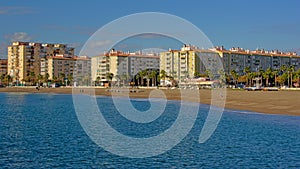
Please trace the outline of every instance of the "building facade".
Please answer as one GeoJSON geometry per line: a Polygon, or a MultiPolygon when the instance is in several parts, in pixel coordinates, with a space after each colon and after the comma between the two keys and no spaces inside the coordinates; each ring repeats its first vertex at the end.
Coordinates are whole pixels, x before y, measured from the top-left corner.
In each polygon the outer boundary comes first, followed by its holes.
{"type": "Polygon", "coordinates": [[[221,65],[219,56],[217,53],[210,50],[201,50],[197,47],[184,45],[181,49],[182,50],[170,50],[165,52],[161,52],[160,55],[160,71],[164,70],[166,73],[166,75],[172,77],[174,80],[179,81],[183,81],[189,78],[193,78],[198,75],[200,74],[204,74],[207,69],[211,70],[214,68],[220,68],[217,64],[221,65]]]}
{"type": "Polygon", "coordinates": [[[182,81],[188,78],[194,78],[198,74],[208,74],[208,71],[215,75],[223,72],[229,75],[233,69],[240,75],[244,75],[246,73],[244,71],[247,66],[251,72],[256,72],[260,70],[267,70],[268,68],[275,69],[279,70],[282,65],[290,66],[294,66],[295,70],[300,69],[300,57],[294,52],[288,52],[284,53],[277,50],[270,51],[260,50],[258,49],[254,51],[246,50],[239,48],[232,48],[227,50],[223,47],[216,47],[212,49],[206,50],[200,49],[196,47],[184,45],[180,50],[171,50],[164,52],[160,52],[160,71],[164,70],[168,76],[175,78],[173,80],[182,81]]]}
{"type": "Polygon", "coordinates": [[[101,82],[106,82],[110,80],[108,79],[107,78],[107,73],[111,73],[114,75],[112,81],[117,81],[117,78],[125,77],[124,76],[133,78],[136,75],[141,71],[147,69],[159,69],[159,56],[155,55],[150,55],[138,53],[125,53],[118,51],[112,50],[108,53],[104,53],[103,55],[92,57],[92,70],[91,68],[92,76],[92,81],[97,81],[97,77],[98,79],[99,77],[101,82]]]}
{"type": "Polygon", "coordinates": [[[46,76],[47,73],[49,77],[48,79],[51,80],[60,79],[64,78],[73,81],[71,82],[75,82],[79,85],[88,85],[90,84],[91,74],[91,60],[89,57],[85,56],[71,56],[66,54],[64,55],[56,55],[41,59],[41,75],[46,76]]]}
{"type": "Polygon", "coordinates": [[[228,50],[222,47],[217,47],[211,50],[218,53],[221,56],[224,67],[225,73],[230,74],[231,70],[235,70],[239,75],[245,74],[244,70],[247,66],[251,72],[256,72],[261,69],[265,71],[269,68],[274,69],[280,70],[281,65],[290,66],[294,66],[295,70],[300,69],[300,57],[294,52],[287,52],[285,53],[278,50],[266,51],[262,49],[258,49],[253,51],[247,50],[240,48],[232,48],[228,50]]]}
{"type": "Polygon", "coordinates": [[[54,44],[26,42],[13,42],[12,45],[8,46],[8,74],[12,77],[13,81],[14,82],[27,81],[30,76],[38,76],[41,72],[41,59],[51,56],[54,56],[60,54],[74,55],[74,48],[67,47],[67,45],[61,44],[54,44]]]}
{"type": "Polygon", "coordinates": [[[0,59],[0,76],[3,75],[3,76],[7,75],[8,60],[6,59],[0,59]]]}

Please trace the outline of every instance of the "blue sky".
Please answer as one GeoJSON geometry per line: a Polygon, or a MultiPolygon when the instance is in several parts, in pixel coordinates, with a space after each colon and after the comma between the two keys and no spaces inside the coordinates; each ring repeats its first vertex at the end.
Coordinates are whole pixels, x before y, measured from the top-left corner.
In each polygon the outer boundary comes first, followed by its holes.
{"type": "Polygon", "coordinates": [[[267,0],[263,1],[257,0],[222,0],[216,1],[210,0],[188,1],[166,0],[147,0],[99,1],[93,0],[80,1],[62,0],[40,1],[29,0],[25,1],[17,0],[2,0],[0,3],[0,19],[1,23],[0,36],[0,57],[5,57],[6,48],[10,41],[15,40],[69,44],[75,47],[78,53],[82,45],[93,33],[106,24],[114,20],[127,15],[140,12],[160,12],[172,14],[188,20],[195,25],[205,33],[215,46],[223,45],[227,48],[235,46],[250,49],[262,48],[267,49],[298,50],[300,54],[300,3],[296,0],[291,0],[287,2],[278,0],[272,1],[267,0]]]}

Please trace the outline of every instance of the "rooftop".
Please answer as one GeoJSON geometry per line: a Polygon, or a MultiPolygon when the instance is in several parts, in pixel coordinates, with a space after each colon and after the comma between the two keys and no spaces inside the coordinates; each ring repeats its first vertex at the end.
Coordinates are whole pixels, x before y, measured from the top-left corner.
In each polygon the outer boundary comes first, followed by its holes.
{"type": "Polygon", "coordinates": [[[158,55],[154,53],[142,53],[141,51],[137,52],[129,52],[117,51],[113,49],[109,52],[104,52],[104,54],[102,55],[98,55],[101,56],[112,56],[127,57],[138,57],[153,58],[159,58],[159,55],[158,55]]]}

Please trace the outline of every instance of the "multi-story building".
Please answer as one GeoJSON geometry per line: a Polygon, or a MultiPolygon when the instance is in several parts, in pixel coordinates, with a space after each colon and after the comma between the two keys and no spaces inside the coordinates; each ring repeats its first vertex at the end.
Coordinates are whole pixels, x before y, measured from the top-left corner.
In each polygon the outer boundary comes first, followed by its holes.
{"type": "Polygon", "coordinates": [[[8,73],[12,78],[14,82],[22,81],[26,81],[30,76],[36,76],[40,74],[41,72],[40,62],[42,58],[45,58],[50,56],[54,56],[58,54],[63,54],[74,55],[74,48],[67,47],[66,45],[62,44],[47,44],[28,42],[13,42],[11,46],[8,46],[8,73]]]}
{"type": "Polygon", "coordinates": [[[76,56],[78,57],[74,57],[75,62],[75,66],[73,70],[73,81],[77,83],[79,85],[87,85],[85,86],[91,85],[91,58],[90,58],[86,56],[76,56]]]}
{"type": "Polygon", "coordinates": [[[84,85],[82,84],[89,85],[90,83],[91,64],[91,60],[89,57],[85,56],[72,56],[68,55],[64,54],[66,55],[56,55],[41,59],[41,75],[46,76],[44,75],[48,74],[50,80],[65,78],[69,78],[68,77],[73,79],[72,81],[76,82],[80,85],[84,85]]]}
{"type": "Polygon", "coordinates": [[[200,74],[204,74],[207,69],[211,70],[214,68],[221,68],[216,64],[218,64],[219,56],[217,53],[210,50],[201,50],[196,47],[192,46],[185,45],[180,49],[182,50],[170,50],[165,52],[161,52],[160,55],[160,71],[163,70],[165,71],[167,75],[173,77],[173,79],[178,81],[182,81],[188,78],[192,78],[197,75],[200,74]]]}
{"type": "Polygon", "coordinates": [[[0,77],[1,75],[5,76],[7,74],[7,70],[8,60],[6,59],[0,59],[0,77]]]}
{"type": "Polygon", "coordinates": [[[215,52],[216,52],[221,56],[224,67],[225,73],[231,74],[230,73],[231,70],[235,70],[239,75],[243,75],[244,73],[244,69],[249,66],[250,71],[255,72],[261,70],[259,69],[265,70],[268,68],[274,69],[278,69],[279,70],[282,65],[290,66],[294,66],[296,70],[300,68],[300,56],[297,56],[297,53],[293,52],[286,52],[288,53],[281,52],[277,50],[267,51],[258,49],[253,51],[247,50],[245,50],[241,48],[232,48],[228,50],[224,49],[224,47],[217,47],[213,49],[211,50],[215,52]]]}
{"type": "Polygon", "coordinates": [[[161,52],[160,55],[160,71],[164,70],[168,76],[172,76],[175,80],[179,80],[184,79],[190,77],[194,77],[195,72],[198,72],[200,67],[200,60],[195,48],[193,48],[189,46],[185,46],[180,50],[170,50],[166,52],[161,52]]]}
{"type": "Polygon", "coordinates": [[[281,66],[284,65],[288,66],[293,65],[296,70],[300,68],[300,57],[294,52],[289,52],[285,53],[277,50],[274,51],[256,50],[255,51],[245,50],[241,48],[232,48],[229,50],[227,50],[223,47],[218,47],[211,49],[207,50],[199,49],[196,47],[184,45],[181,50],[171,50],[164,52],[160,52],[160,70],[165,70],[166,74],[172,77],[177,81],[181,81],[187,78],[193,78],[197,74],[207,74],[206,70],[213,71],[212,74],[220,74],[223,70],[226,74],[230,74],[232,70],[235,70],[239,75],[243,75],[246,67],[249,67],[250,71],[255,72],[261,70],[259,69],[266,70],[267,68],[276,69],[280,69],[281,66]]]}
{"type": "Polygon", "coordinates": [[[147,69],[159,69],[159,56],[153,54],[129,53],[120,52],[120,51],[111,50],[109,53],[104,53],[103,55],[92,57],[92,70],[91,68],[92,76],[92,81],[97,81],[97,77],[99,77],[101,82],[106,82],[110,80],[108,79],[107,78],[107,73],[113,73],[113,77],[112,81],[116,81],[118,77],[126,76],[128,77],[132,77],[136,75],[141,71],[147,69]]]}

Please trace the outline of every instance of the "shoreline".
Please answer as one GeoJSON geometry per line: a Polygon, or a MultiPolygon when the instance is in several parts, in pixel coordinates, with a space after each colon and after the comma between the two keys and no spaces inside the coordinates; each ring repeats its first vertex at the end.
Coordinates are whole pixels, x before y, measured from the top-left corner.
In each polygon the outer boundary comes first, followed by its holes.
{"type": "MultiPolygon", "coordinates": [[[[225,108],[228,109],[250,111],[259,113],[285,115],[300,116],[300,91],[252,91],[238,90],[226,89],[226,93],[225,108]]],[[[72,88],[40,88],[40,90],[36,90],[35,87],[9,87],[7,88],[0,88],[0,92],[15,92],[38,93],[43,93],[66,94],[72,94],[72,88]]],[[[181,100],[181,96],[180,89],[160,89],[165,95],[168,100],[181,100]]],[[[139,92],[130,92],[128,97],[135,98],[148,98],[150,93],[153,89],[139,88],[141,89],[132,89],[139,92]]],[[[205,104],[211,105],[211,90],[207,89],[200,89],[199,92],[200,99],[200,103],[205,104]]],[[[104,96],[111,96],[110,88],[95,88],[95,95],[104,96]]],[[[116,95],[121,96],[126,94],[120,93],[116,93],[116,95]]]]}

